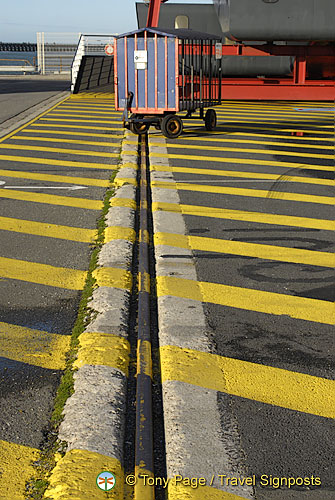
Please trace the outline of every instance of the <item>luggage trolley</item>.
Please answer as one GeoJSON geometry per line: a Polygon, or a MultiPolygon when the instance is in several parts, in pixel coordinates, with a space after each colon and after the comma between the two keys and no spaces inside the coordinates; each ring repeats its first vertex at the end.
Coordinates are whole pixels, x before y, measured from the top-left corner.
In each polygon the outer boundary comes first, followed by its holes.
{"type": "Polygon", "coordinates": [[[170,29],[146,28],[116,37],[114,50],[115,58],[115,105],[117,110],[123,110],[123,125],[136,134],[145,134],[152,124],[168,138],[176,138],[181,134],[183,127],[182,119],[190,118],[199,109],[199,119],[204,120],[206,129],[210,131],[216,127],[216,111],[208,108],[205,114],[203,109],[221,104],[221,69],[222,47],[220,36],[183,29],[170,29]],[[182,118],[176,114],[186,110],[186,114],[182,118]]]}

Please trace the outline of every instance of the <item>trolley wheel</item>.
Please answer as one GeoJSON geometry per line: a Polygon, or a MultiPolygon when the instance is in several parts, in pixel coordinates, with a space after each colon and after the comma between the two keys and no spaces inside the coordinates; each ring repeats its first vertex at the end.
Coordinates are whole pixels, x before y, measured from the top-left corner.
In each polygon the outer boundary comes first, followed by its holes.
{"type": "Polygon", "coordinates": [[[130,122],[130,127],[131,132],[137,135],[141,135],[146,133],[148,131],[149,127],[148,123],[134,122],[130,122]]]}
{"type": "Polygon", "coordinates": [[[183,128],[183,124],[182,121],[179,116],[170,114],[164,117],[161,122],[161,130],[164,136],[171,139],[179,137],[182,132],[183,128]]]}
{"type": "Polygon", "coordinates": [[[206,112],[204,120],[205,122],[205,127],[207,131],[212,131],[215,129],[217,122],[217,118],[216,113],[214,109],[208,109],[206,112]]]}

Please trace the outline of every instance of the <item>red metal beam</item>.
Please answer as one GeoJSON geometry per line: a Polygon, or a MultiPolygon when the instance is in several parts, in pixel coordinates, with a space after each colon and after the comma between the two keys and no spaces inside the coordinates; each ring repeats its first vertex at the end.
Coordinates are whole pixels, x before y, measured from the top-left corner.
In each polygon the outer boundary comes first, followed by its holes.
{"type": "Polygon", "coordinates": [[[168,0],[150,0],[146,27],[158,27],[159,16],[161,3],[164,3],[168,0]]]}

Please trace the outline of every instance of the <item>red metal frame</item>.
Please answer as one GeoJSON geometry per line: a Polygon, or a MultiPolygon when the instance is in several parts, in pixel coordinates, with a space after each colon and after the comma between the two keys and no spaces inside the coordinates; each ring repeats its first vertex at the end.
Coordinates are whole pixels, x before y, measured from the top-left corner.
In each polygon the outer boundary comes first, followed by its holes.
{"type": "MultiPolygon", "coordinates": [[[[255,100],[309,100],[322,101],[335,100],[335,68],[331,79],[317,80],[307,79],[307,69],[308,57],[327,57],[334,61],[335,55],[335,46],[312,45],[304,46],[265,44],[261,46],[247,46],[237,43],[233,45],[223,45],[222,50],[223,55],[246,56],[296,56],[292,78],[279,79],[273,78],[222,78],[222,99],[255,100]]],[[[147,27],[158,27],[160,7],[166,0],[150,0],[147,22],[147,27]]]]}

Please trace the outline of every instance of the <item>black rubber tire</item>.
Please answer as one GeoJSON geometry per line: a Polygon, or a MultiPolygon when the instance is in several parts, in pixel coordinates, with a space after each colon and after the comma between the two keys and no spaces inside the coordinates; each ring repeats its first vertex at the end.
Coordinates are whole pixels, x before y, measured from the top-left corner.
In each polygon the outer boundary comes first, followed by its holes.
{"type": "Polygon", "coordinates": [[[146,123],[136,122],[130,122],[130,127],[131,132],[137,135],[141,135],[146,133],[148,131],[149,127],[150,126],[146,123]]]}
{"type": "Polygon", "coordinates": [[[205,127],[207,131],[213,131],[216,127],[217,122],[217,118],[216,113],[214,109],[208,109],[206,112],[204,120],[205,122],[205,127]]]}
{"type": "Polygon", "coordinates": [[[162,119],[161,124],[161,130],[164,136],[170,139],[173,139],[179,137],[182,132],[183,128],[183,124],[181,119],[179,116],[170,114],[171,115],[167,115],[162,119]]]}

